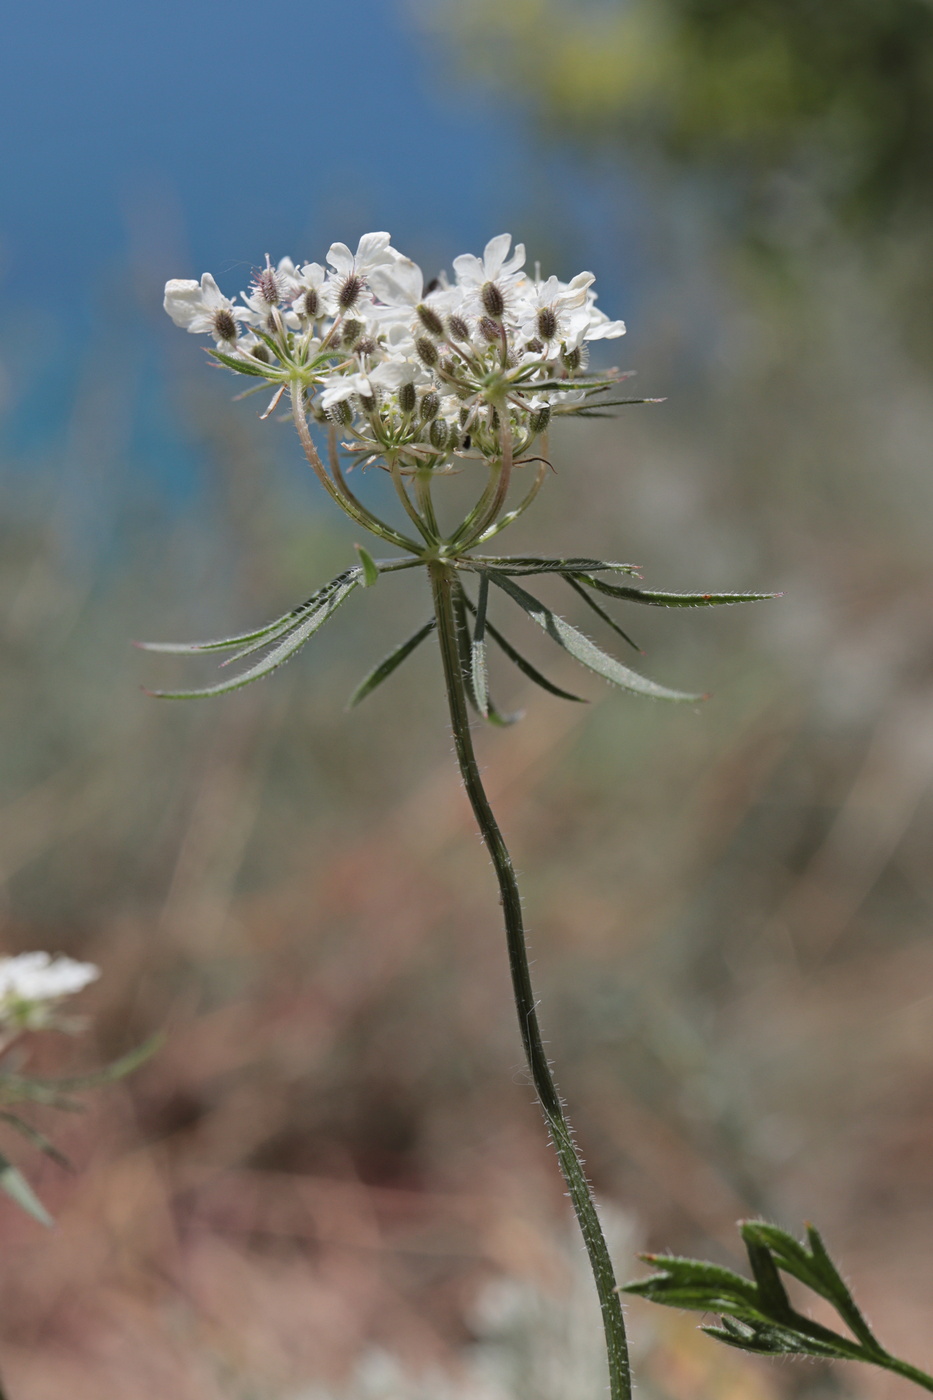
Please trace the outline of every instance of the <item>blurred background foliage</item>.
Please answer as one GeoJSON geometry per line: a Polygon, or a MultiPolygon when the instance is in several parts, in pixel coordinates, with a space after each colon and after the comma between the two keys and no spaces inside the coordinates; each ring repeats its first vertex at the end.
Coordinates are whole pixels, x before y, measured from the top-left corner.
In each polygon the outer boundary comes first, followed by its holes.
{"type": "MultiPolygon", "coordinates": [[[[759,1210],[788,1227],[817,1220],[887,1345],[928,1368],[933,1124],[933,609],[929,271],[931,9],[927,3],[664,3],[439,2],[393,8],[408,76],[362,133],[405,155],[404,247],[430,267],[506,225],[561,276],[593,264],[607,312],[630,320],[623,362],[665,404],[554,434],[555,477],[508,547],[636,559],[656,587],[783,588],[781,602],[717,614],[627,616],[654,677],[714,694],[695,712],[600,693],[519,623],[511,628],[550,675],[594,701],[583,708],[507,687],[501,703],[528,707],[521,726],[482,736],[484,768],[523,877],[545,1028],[597,1192],[620,1211],[618,1272],[634,1274],[636,1245],[736,1260],[734,1219],[759,1210]],[[435,180],[460,111],[466,112],[460,203],[435,180]],[[477,236],[480,195],[503,212],[477,236]],[[499,149],[514,179],[483,172],[499,149]]],[[[85,1062],[111,1057],[165,1024],[169,1039],[157,1059],[58,1135],[80,1173],[28,1165],[60,1227],[48,1237],[1,1202],[0,1314],[7,1388],[25,1399],[303,1400],[312,1390],[404,1400],[424,1367],[460,1370],[454,1395],[476,1400],[475,1348],[515,1369],[526,1314],[551,1336],[578,1324],[564,1200],[519,1063],[494,887],[454,774],[435,658],[427,647],[352,716],[342,706],[362,673],[427,613],[417,580],[399,577],[355,598],[302,656],[265,684],[210,704],[156,705],[136,687],[175,679],[126,639],[209,635],[276,614],[352,559],[353,536],[303,477],[290,433],[203,369],[196,343],[160,323],[161,277],[198,274],[165,186],[132,216],[124,250],[88,290],[91,333],[67,340],[68,374],[42,356],[46,324],[11,308],[0,575],[3,579],[0,851],[5,949],[48,948],[99,962],[85,1062]],[[372,1365],[373,1346],[398,1355],[402,1373],[372,1365]]],[[[643,1394],[658,1399],[903,1394],[896,1380],[724,1357],[686,1321],[632,1311],[643,1394]]],[[[272,174],[252,162],[270,251],[317,257],[329,241],[388,223],[394,207],[356,171],[352,103],[331,131],[338,195],[306,197],[321,238],[298,248],[295,215],[271,198],[272,174]]],[[[195,228],[196,257],[263,259],[252,228],[224,245],[195,228]]],[[[370,16],[356,52],[359,105],[381,89],[370,16]]],[[[37,1036],[30,1069],[70,1067],[75,1045],[37,1036]]]]}
{"type": "Polygon", "coordinates": [[[582,144],[606,143],[647,158],[671,160],[694,175],[731,182],[749,219],[761,214],[754,204],[779,180],[809,183],[846,226],[890,233],[892,222],[920,223],[929,212],[933,113],[933,16],[925,0],[894,0],[883,6],[848,0],[830,10],[810,0],[622,0],[585,0],[571,7],[556,0],[517,0],[509,6],[476,0],[468,4],[423,6],[421,18],[455,40],[468,66],[528,105],[550,135],[582,144]]]}

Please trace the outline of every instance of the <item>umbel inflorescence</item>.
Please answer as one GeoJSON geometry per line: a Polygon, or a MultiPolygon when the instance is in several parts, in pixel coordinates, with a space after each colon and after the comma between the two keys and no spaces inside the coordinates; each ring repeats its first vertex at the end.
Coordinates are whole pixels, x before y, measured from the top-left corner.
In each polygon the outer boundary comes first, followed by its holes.
{"type": "Polygon", "coordinates": [[[349,436],[348,451],[365,462],[391,458],[403,471],[448,469],[465,459],[486,460],[509,441],[514,461],[528,451],[555,412],[571,411],[616,381],[614,375],[595,380],[586,378],[587,343],[622,335],[626,327],[595,308],[594,275],[584,271],[567,283],[524,272],[525,252],[506,233],[490,240],[481,259],[468,253],[453,260],[454,281],[442,276],[427,284],[419,266],[392,247],[388,232],[364,234],[354,255],[344,243],[333,243],[324,265],[313,262],[298,266],[288,257],[260,269],[238,301],[224,297],[210,273],[196,280],[173,280],[166,285],[165,308],[178,326],[214,337],[216,358],[231,369],[266,380],[278,395],[297,378],[312,418],[339,426],[349,436]]]}

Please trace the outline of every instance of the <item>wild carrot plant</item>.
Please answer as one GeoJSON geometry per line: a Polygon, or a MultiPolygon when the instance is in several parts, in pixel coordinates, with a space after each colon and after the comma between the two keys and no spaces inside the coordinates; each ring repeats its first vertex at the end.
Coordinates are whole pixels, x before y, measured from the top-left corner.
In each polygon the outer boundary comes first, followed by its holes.
{"type": "Polygon", "coordinates": [[[430,590],[431,612],[357,687],[350,704],[362,701],[432,634],[437,640],[459,770],[498,880],[515,1005],[525,1057],[586,1246],[601,1306],[612,1400],[630,1400],[631,1384],[626,1335],[613,1266],[575,1140],[545,1052],[530,974],[520,894],[510,855],[484,789],[473,746],[471,714],[498,726],[509,722],[489,694],[487,655],[491,643],[535,684],[566,701],[580,699],[545,676],[506,636],[490,615],[493,599],[527,614],[558,647],[609,682],[641,696],[691,704],[702,697],[666,688],[629,668],[527,590],[527,579],[553,575],[626,645],[629,636],[607,609],[609,603],[681,608],[760,600],[773,594],[685,594],[647,590],[630,564],[590,557],[511,556],[488,553],[490,543],[531,506],[549,474],[547,430],[556,417],[587,417],[642,400],[621,396],[624,373],[588,368],[588,345],[623,335],[625,327],[596,309],[592,274],[584,271],[567,282],[524,271],[525,250],[505,233],[489,241],[482,256],[455,257],[452,274],[426,283],[420,268],[393,248],[386,232],[363,236],[355,253],[342,243],[333,243],[323,263],[266,262],[237,301],[224,296],[211,275],[168,282],[164,306],[177,326],[213,337],[215,361],[273,393],[262,417],[287,404],[306,460],[332,502],[394,553],[378,559],[360,542],[357,561],[281,617],[237,635],[198,643],[146,643],[149,650],[178,653],[230,653],[223,665],[244,661],[244,668],[205,689],[151,692],[171,699],[222,695],[268,674],[296,653],[358,588],[370,588],[397,571],[423,569],[430,590]],[[377,515],[348,482],[351,466],[377,467],[389,474],[399,506],[396,523],[377,515]],[[454,472],[477,475],[473,504],[461,518],[452,520],[441,489],[454,472]]]}

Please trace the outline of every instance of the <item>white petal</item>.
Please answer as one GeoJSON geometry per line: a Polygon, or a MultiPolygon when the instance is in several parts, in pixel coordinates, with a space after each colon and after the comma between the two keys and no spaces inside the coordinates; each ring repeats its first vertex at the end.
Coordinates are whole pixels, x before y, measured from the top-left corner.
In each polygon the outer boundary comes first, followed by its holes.
{"type": "Polygon", "coordinates": [[[610,321],[608,319],[589,326],[583,338],[588,341],[619,337],[626,333],[626,325],[622,320],[610,321]]]}
{"type": "Polygon", "coordinates": [[[176,325],[186,329],[191,320],[202,308],[202,293],[200,284],[192,279],[170,279],[165,286],[163,307],[176,325]]]}
{"type": "MultiPolygon", "coordinates": [[[[492,238],[486,245],[484,250],[483,261],[485,276],[487,280],[495,280],[499,275],[510,248],[512,239],[510,234],[505,233],[492,238]]],[[[522,249],[522,262],[524,259],[524,250],[522,249]]]]}
{"type": "Polygon", "coordinates": [[[202,275],[200,286],[204,306],[213,309],[229,306],[229,301],[220,291],[214,278],[209,272],[202,275]]]}
{"type": "Polygon", "coordinates": [[[349,276],[354,271],[354,258],[348,246],[343,243],[337,242],[332,244],[328,251],[327,262],[342,276],[349,276]]]}
{"type": "Polygon", "coordinates": [[[373,268],[368,277],[370,288],[380,300],[391,306],[416,306],[422,299],[424,282],[422,270],[410,259],[403,259],[388,265],[373,268]]]}
{"type": "Polygon", "coordinates": [[[357,270],[364,273],[372,267],[392,260],[394,250],[389,250],[391,235],[386,232],[372,232],[362,236],[359,241],[356,257],[357,270]]]}
{"type": "Polygon", "coordinates": [[[458,282],[462,282],[480,284],[487,279],[483,262],[473,254],[463,254],[454,258],[452,265],[456,275],[458,282]]]}
{"type": "Polygon", "coordinates": [[[500,277],[511,275],[523,266],[526,256],[524,244],[517,244],[511,258],[504,262],[500,270],[500,277]]]}

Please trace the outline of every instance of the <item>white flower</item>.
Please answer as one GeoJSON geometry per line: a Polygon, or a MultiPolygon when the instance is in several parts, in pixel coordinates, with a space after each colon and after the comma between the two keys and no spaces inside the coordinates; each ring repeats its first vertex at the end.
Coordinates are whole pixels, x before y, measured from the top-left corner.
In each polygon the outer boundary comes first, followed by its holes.
{"type": "Polygon", "coordinates": [[[510,234],[501,234],[491,239],[486,245],[482,260],[471,254],[460,255],[452,261],[458,284],[478,287],[487,282],[514,281],[525,260],[525,249],[523,244],[516,244],[512,257],[507,257],[512,240],[510,234]]]}
{"type": "Polygon", "coordinates": [[[164,308],[175,324],[191,333],[207,333],[213,336],[217,344],[234,344],[238,333],[237,320],[245,319],[243,312],[221,293],[212,275],[206,272],[199,283],[192,279],[171,279],[165,284],[164,308]]]}
{"type": "Polygon", "coordinates": [[[0,959],[0,1021],[6,1028],[19,1030],[34,1029],[54,1024],[54,1008],[60,1000],[82,990],[99,976],[99,969],[91,964],[78,962],[63,956],[53,960],[48,953],[41,951],[0,959]]]}
{"type": "Polygon", "coordinates": [[[369,275],[375,268],[400,259],[400,255],[390,246],[391,235],[386,232],[374,232],[361,236],[355,256],[346,244],[338,242],[332,244],[328,251],[326,260],[335,273],[329,280],[336,308],[340,313],[352,311],[362,302],[372,300],[366,294],[366,286],[369,275]]]}
{"type": "MultiPolygon", "coordinates": [[[[265,267],[255,271],[251,293],[241,292],[241,297],[247,309],[239,313],[245,322],[265,330],[274,328],[274,323],[270,326],[270,316],[275,308],[283,308],[295,298],[298,292],[298,275],[291,257],[282,257],[274,269],[267,254],[265,267]]],[[[292,317],[289,321],[290,328],[296,329],[298,324],[292,317]]]]}
{"type": "Polygon", "coordinates": [[[569,284],[562,283],[556,276],[549,277],[546,281],[520,286],[521,302],[521,328],[529,338],[541,340],[546,346],[556,339],[560,339],[567,328],[566,319],[567,313],[585,307],[588,289],[595,280],[594,273],[582,272],[574,277],[569,284]]]}
{"type": "Polygon", "coordinates": [[[511,257],[507,256],[512,241],[510,234],[501,234],[490,240],[485,247],[482,259],[470,254],[460,255],[452,261],[458,285],[468,293],[468,301],[463,309],[472,306],[492,317],[501,317],[508,305],[510,293],[520,278],[525,259],[524,244],[517,244],[511,257]]]}
{"type": "Polygon", "coordinates": [[[374,398],[375,394],[369,377],[361,372],[352,372],[333,376],[321,396],[321,406],[326,410],[338,403],[349,399],[354,395],[369,399],[374,398]]]}
{"type": "Polygon", "coordinates": [[[330,297],[325,288],[326,270],[320,263],[308,263],[303,265],[294,277],[294,298],[292,304],[292,311],[308,320],[316,320],[330,313],[332,309],[330,297]]]}

